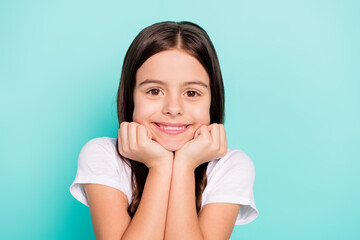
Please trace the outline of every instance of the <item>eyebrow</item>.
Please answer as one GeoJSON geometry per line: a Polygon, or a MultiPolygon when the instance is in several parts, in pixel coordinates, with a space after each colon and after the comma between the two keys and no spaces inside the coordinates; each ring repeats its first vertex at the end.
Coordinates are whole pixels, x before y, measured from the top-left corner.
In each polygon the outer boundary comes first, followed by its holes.
{"type": "MultiPolygon", "coordinates": [[[[145,80],[138,85],[138,87],[139,87],[146,84],[154,83],[162,85],[166,85],[166,83],[160,80],[152,79],[147,79],[145,80]]],[[[183,84],[184,86],[191,85],[198,85],[208,89],[209,88],[208,85],[201,81],[188,81],[183,84]]]]}

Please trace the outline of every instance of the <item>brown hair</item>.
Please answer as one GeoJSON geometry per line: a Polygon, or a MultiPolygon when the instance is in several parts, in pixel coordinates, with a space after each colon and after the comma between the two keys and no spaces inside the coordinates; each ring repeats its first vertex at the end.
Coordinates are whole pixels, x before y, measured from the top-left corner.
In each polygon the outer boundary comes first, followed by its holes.
{"type": "MultiPolygon", "coordinates": [[[[211,100],[210,111],[210,123],[224,123],[224,90],[222,77],[218,59],[215,49],[207,33],[199,26],[191,22],[183,21],[180,22],[167,21],[154,24],[143,29],[135,38],[131,44],[125,56],[117,96],[117,109],[119,125],[124,121],[133,122],[133,112],[134,108],[133,93],[136,81],[136,72],[145,61],[153,55],[162,51],[176,48],[184,50],[199,61],[208,73],[210,81],[211,100]]],[[[132,168],[131,181],[133,193],[131,204],[129,205],[128,212],[131,217],[135,214],[141,198],[148,173],[148,168],[142,163],[126,158],[122,156],[122,160],[132,168]]],[[[207,177],[206,172],[208,161],[195,169],[195,180],[196,208],[199,213],[201,205],[202,193],[207,183],[207,177]]],[[[118,141],[116,141],[116,148],[119,155],[121,156],[118,149],[118,141]]]]}

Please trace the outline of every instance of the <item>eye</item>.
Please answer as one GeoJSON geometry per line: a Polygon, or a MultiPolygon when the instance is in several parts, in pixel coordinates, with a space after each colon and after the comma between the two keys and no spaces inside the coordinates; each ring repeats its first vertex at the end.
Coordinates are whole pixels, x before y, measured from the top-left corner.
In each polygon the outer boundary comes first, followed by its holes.
{"type": "Polygon", "coordinates": [[[199,95],[200,94],[195,91],[191,90],[186,93],[186,95],[190,97],[195,97],[199,95]]]}
{"type": "Polygon", "coordinates": [[[162,92],[158,89],[151,89],[146,92],[149,93],[151,95],[162,95],[160,93],[162,92]]]}

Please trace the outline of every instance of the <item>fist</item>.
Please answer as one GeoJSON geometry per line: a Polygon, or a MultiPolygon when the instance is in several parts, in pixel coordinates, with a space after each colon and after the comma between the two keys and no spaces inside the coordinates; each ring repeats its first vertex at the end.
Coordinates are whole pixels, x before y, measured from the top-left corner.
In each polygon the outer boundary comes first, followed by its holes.
{"type": "Polygon", "coordinates": [[[194,138],[188,142],[184,144],[182,148],[175,152],[175,161],[179,161],[183,164],[185,164],[191,168],[194,169],[203,163],[211,161],[222,157],[226,155],[227,151],[227,142],[225,129],[223,124],[217,124],[215,123],[207,126],[203,124],[194,134],[194,138]]]}
{"type": "Polygon", "coordinates": [[[120,124],[120,127],[118,133],[118,149],[121,154],[125,157],[145,164],[148,168],[157,167],[166,164],[172,164],[173,157],[173,153],[169,151],[164,148],[158,143],[152,139],[151,132],[143,125],[139,124],[135,122],[125,122],[125,121],[120,124]]]}

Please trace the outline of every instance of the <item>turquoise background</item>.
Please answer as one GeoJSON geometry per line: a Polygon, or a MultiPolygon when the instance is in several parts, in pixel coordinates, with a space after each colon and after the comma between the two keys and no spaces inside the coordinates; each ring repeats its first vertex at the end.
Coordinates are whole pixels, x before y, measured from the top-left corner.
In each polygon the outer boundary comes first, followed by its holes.
{"type": "Polygon", "coordinates": [[[76,174],[77,158],[81,147],[92,138],[106,136],[117,137],[116,94],[124,55],[131,42],[140,30],[153,23],[166,20],[188,20],[197,23],[207,31],[213,41],[219,57],[226,89],[226,127],[229,147],[242,149],[252,158],[256,169],[255,200],[260,216],[249,224],[235,227],[231,239],[360,239],[359,223],[360,181],[360,115],[359,110],[360,96],[360,5],[359,1],[321,1],[317,0],[295,1],[164,1],[0,1],[0,105],[1,109],[0,128],[0,161],[1,200],[0,209],[0,239],[94,239],[89,210],[70,195],[69,188],[76,174]]]}

